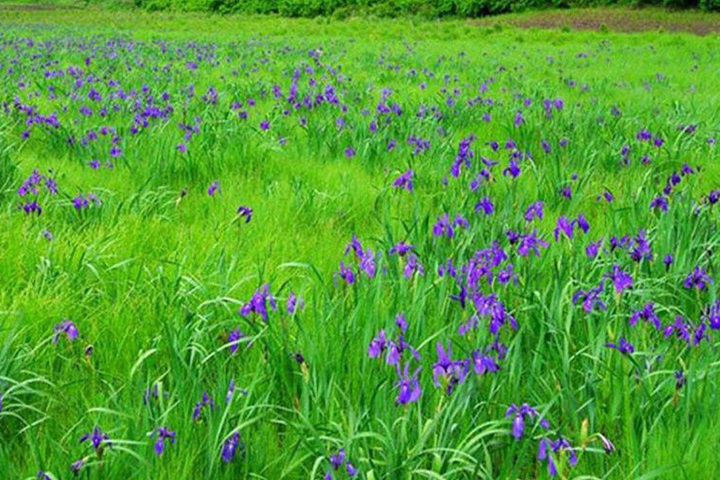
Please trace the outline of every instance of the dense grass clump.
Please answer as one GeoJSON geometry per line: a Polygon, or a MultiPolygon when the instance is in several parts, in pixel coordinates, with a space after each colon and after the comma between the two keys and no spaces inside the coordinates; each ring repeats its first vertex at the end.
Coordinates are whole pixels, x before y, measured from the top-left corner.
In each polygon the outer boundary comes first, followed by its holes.
{"type": "Polygon", "coordinates": [[[61,479],[300,478],[716,478],[720,472],[714,449],[718,434],[718,269],[720,184],[717,39],[665,34],[622,35],[475,29],[458,23],[351,22],[331,25],[303,21],[57,12],[52,26],[27,13],[7,17],[0,35],[0,297],[0,470],[5,478],[61,479]]]}

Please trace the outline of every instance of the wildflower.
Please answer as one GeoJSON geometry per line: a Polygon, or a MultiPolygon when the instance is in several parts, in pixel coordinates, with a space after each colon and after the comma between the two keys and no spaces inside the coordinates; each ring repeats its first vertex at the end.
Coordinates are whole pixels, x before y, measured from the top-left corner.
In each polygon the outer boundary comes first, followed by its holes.
{"type": "Polygon", "coordinates": [[[83,458],[76,461],[71,464],[70,469],[74,476],[78,476],[80,471],[84,465],[84,464],[86,460],[87,459],[83,458]]]}
{"type": "Polygon", "coordinates": [[[264,284],[261,288],[256,291],[248,302],[243,305],[239,312],[244,317],[246,317],[253,313],[254,313],[262,317],[263,321],[267,323],[268,319],[268,305],[273,312],[278,308],[274,297],[269,290],[269,284],[264,284]]]}
{"type": "Polygon", "coordinates": [[[533,203],[529,206],[525,212],[524,217],[527,222],[531,222],[534,218],[543,219],[543,212],[544,202],[538,201],[533,203]]]}
{"type": "Polygon", "coordinates": [[[573,448],[567,440],[562,437],[558,437],[557,441],[552,441],[546,438],[540,439],[538,450],[538,461],[548,460],[548,471],[551,476],[558,476],[558,470],[556,460],[553,454],[561,454],[566,452],[569,458],[568,462],[571,467],[574,467],[578,461],[578,457],[573,448]]]}
{"type": "Polygon", "coordinates": [[[351,158],[355,157],[356,153],[356,150],[352,147],[347,147],[344,151],[344,153],[347,158],[351,158]]]}
{"type": "Polygon", "coordinates": [[[75,324],[70,320],[63,320],[62,322],[54,327],[53,343],[57,344],[61,335],[65,334],[67,336],[68,340],[72,342],[78,338],[78,331],[75,324]]]}
{"type": "Polygon", "coordinates": [[[337,275],[347,283],[345,284],[351,285],[355,283],[356,279],[355,274],[349,266],[347,266],[341,261],[339,268],[339,272],[337,275]]]}
{"type": "Polygon", "coordinates": [[[668,199],[665,195],[661,195],[654,198],[650,204],[650,208],[654,210],[661,210],[667,213],[668,209],[668,199]]]}
{"type": "Polygon", "coordinates": [[[299,299],[294,292],[290,292],[290,293],[287,299],[286,306],[287,311],[288,315],[295,315],[296,311],[304,309],[305,303],[303,299],[299,299]]]}
{"type": "Polygon", "coordinates": [[[230,354],[236,354],[239,347],[239,343],[240,339],[244,337],[244,335],[240,329],[241,328],[236,328],[229,333],[227,343],[231,345],[230,348],[230,354]]]}
{"type": "Polygon", "coordinates": [[[703,310],[703,319],[708,321],[709,327],[714,330],[720,329],[720,300],[717,300],[714,304],[706,306],[703,310]]]}
{"type": "Polygon", "coordinates": [[[450,342],[446,351],[442,343],[437,343],[437,350],[438,360],[433,366],[433,382],[437,387],[441,387],[440,380],[442,377],[447,395],[451,394],[456,384],[464,382],[467,374],[467,362],[461,361],[455,361],[451,360],[451,346],[450,342]]]}
{"type": "Polygon", "coordinates": [[[422,393],[418,380],[419,368],[414,372],[412,376],[409,375],[409,362],[405,364],[405,370],[401,373],[399,363],[397,366],[397,372],[399,379],[396,385],[398,388],[398,394],[395,402],[400,405],[405,405],[409,403],[414,403],[418,401],[422,393]]]}
{"type": "Polygon", "coordinates": [[[413,190],[413,179],[414,173],[411,168],[401,175],[394,181],[393,186],[399,189],[404,189],[410,192],[414,191],[413,190]]]}
{"type": "Polygon", "coordinates": [[[537,236],[537,228],[532,233],[519,235],[518,253],[522,256],[527,256],[531,252],[535,253],[536,257],[540,257],[540,248],[547,248],[549,244],[537,236]]]}
{"type": "Polygon", "coordinates": [[[270,126],[270,122],[267,120],[265,120],[260,123],[260,128],[262,131],[266,131],[269,130],[270,126]]]}
{"type": "Polygon", "coordinates": [[[176,433],[163,426],[157,428],[156,433],[158,438],[154,445],[154,448],[156,455],[160,456],[163,454],[165,447],[165,440],[170,439],[171,443],[174,444],[176,440],[176,433]]]}
{"type": "Polygon", "coordinates": [[[84,443],[84,442],[89,440],[96,451],[100,455],[102,451],[104,445],[111,446],[110,438],[107,434],[102,432],[100,428],[96,426],[92,432],[86,433],[80,437],[80,443],[84,443]]]}
{"type": "Polygon", "coordinates": [[[475,206],[475,212],[483,211],[487,215],[491,215],[495,212],[495,207],[493,203],[489,197],[483,197],[475,206]]]}
{"type": "Polygon", "coordinates": [[[225,441],[223,444],[221,455],[223,462],[228,463],[232,462],[237,454],[238,446],[242,452],[244,449],[244,442],[240,442],[240,437],[239,433],[236,429],[225,441]]]}
{"type": "Polygon", "coordinates": [[[604,289],[604,284],[602,281],[598,286],[589,290],[578,290],[573,296],[572,300],[573,304],[577,304],[581,302],[584,310],[588,313],[592,312],[595,308],[606,311],[607,307],[603,300],[599,298],[600,293],[602,293],[604,289]]]}
{"type": "Polygon", "coordinates": [[[654,310],[654,305],[652,302],[648,302],[643,308],[633,313],[629,320],[630,326],[634,326],[637,324],[638,320],[642,319],[643,321],[652,323],[657,330],[661,330],[662,327],[660,319],[657,315],[654,310]]]}
{"type": "Polygon", "coordinates": [[[591,259],[593,259],[597,257],[598,256],[600,247],[602,243],[603,242],[599,241],[597,242],[591,242],[586,249],[586,256],[591,259]]]}
{"type": "Polygon", "coordinates": [[[568,220],[564,214],[563,216],[559,217],[557,221],[557,225],[554,231],[554,236],[557,243],[561,234],[564,234],[568,239],[572,239],[573,235],[574,227],[575,223],[568,220]]]}
{"type": "Polygon", "coordinates": [[[616,293],[618,294],[622,293],[625,289],[632,288],[633,284],[633,278],[627,273],[622,270],[619,265],[615,264],[611,272],[605,275],[612,280],[616,293]]]}
{"type": "Polygon", "coordinates": [[[402,257],[415,248],[414,246],[406,243],[407,242],[402,241],[395,245],[389,250],[389,254],[392,255],[396,254],[402,257]]]}
{"type": "Polygon", "coordinates": [[[499,371],[500,368],[494,356],[482,354],[479,350],[474,350],[471,355],[471,361],[473,365],[476,375],[483,375],[489,372],[493,373],[499,371]]]}
{"type": "Polygon", "coordinates": [[[237,211],[238,216],[241,218],[245,218],[245,224],[249,223],[252,219],[253,211],[250,207],[246,206],[240,206],[237,211]]]}
{"type": "Polygon", "coordinates": [[[706,270],[702,269],[698,266],[695,266],[694,270],[687,276],[683,284],[685,288],[690,289],[696,288],[699,291],[707,289],[708,285],[713,283],[712,278],[708,276],[706,270]]]}
{"type": "Polygon", "coordinates": [[[206,391],[204,391],[201,400],[196,403],[194,409],[192,417],[193,422],[200,420],[203,408],[209,407],[212,412],[215,407],[214,400],[208,395],[206,391]]]}
{"type": "Polygon", "coordinates": [[[188,149],[187,145],[185,143],[181,142],[182,143],[178,143],[176,147],[177,151],[182,154],[186,153],[188,149]]]}
{"type": "Polygon", "coordinates": [[[630,354],[634,353],[635,349],[633,345],[623,337],[620,338],[617,344],[607,343],[605,345],[606,347],[618,350],[621,354],[630,354]]]}
{"type": "Polygon", "coordinates": [[[667,254],[664,258],[663,261],[664,265],[665,263],[666,271],[669,270],[670,265],[674,262],[674,258],[671,254],[667,254]]]}
{"type": "Polygon", "coordinates": [[[420,276],[424,276],[424,269],[423,265],[419,261],[418,256],[412,253],[407,256],[407,260],[403,269],[403,276],[406,278],[410,278],[416,273],[420,276]]]}
{"type": "Polygon", "coordinates": [[[220,192],[220,189],[219,180],[215,180],[208,188],[207,192],[210,197],[214,196],[215,194],[220,192]]]}
{"type": "Polygon", "coordinates": [[[536,408],[532,407],[526,403],[519,406],[515,404],[511,404],[506,411],[505,417],[508,418],[513,417],[512,435],[518,440],[522,438],[525,428],[525,422],[526,418],[531,419],[536,418],[538,419],[537,423],[545,429],[549,429],[549,422],[543,417],[539,413],[536,408]]]}

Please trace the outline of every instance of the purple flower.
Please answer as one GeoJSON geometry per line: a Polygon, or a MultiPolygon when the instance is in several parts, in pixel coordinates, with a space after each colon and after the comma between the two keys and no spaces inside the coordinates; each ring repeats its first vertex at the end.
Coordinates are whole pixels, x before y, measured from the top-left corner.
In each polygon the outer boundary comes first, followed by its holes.
{"type": "Polygon", "coordinates": [[[230,348],[230,353],[233,355],[237,353],[239,346],[239,342],[244,336],[240,328],[236,328],[229,333],[227,343],[231,345],[230,348]]]}
{"type": "Polygon", "coordinates": [[[80,471],[84,465],[84,464],[86,460],[87,459],[83,458],[76,461],[71,464],[70,469],[74,476],[78,476],[80,471]]]}
{"type": "Polygon", "coordinates": [[[402,257],[415,248],[413,245],[408,244],[404,241],[402,241],[395,245],[389,250],[389,254],[392,255],[396,254],[402,257]]]}
{"type": "Polygon", "coordinates": [[[267,323],[268,319],[268,305],[273,312],[278,308],[274,297],[269,290],[269,284],[264,284],[261,288],[256,291],[248,302],[243,305],[239,312],[244,317],[246,317],[253,313],[262,317],[263,321],[267,323]]]}
{"type": "Polygon", "coordinates": [[[170,431],[167,427],[159,426],[155,432],[158,438],[154,445],[154,448],[156,455],[160,456],[163,454],[165,447],[165,441],[169,439],[173,445],[176,440],[176,434],[174,431],[170,431]]]}
{"type": "Polygon", "coordinates": [[[337,275],[343,280],[344,280],[346,284],[351,285],[356,282],[356,275],[350,267],[345,265],[345,263],[341,261],[339,267],[339,271],[337,275]]]}
{"type": "Polygon", "coordinates": [[[615,264],[613,267],[612,271],[605,275],[613,282],[613,285],[617,294],[621,293],[626,289],[633,287],[633,278],[627,273],[622,270],[619,265],[615,264]]]}
{"type": "Polygon", "coordinates": [[[629,325],[634,326],[637,324],[638,320],[642,320],[646,322],[652,323],[653,325],[658,331],[662,329],[662,325],[660,319],[654,310],[654,305],[652,302],[648,302],[643,308],[633,313],[629,320],[629,325]]]}
{"type": "Polygon", "coordinates": [[[709,327],[714,330],[720,329],[720,300],[717,300],[715,303],[704,308],[703,313],[703,319],[708,321],[709,327]]]}
{"type": "Polygon", "coordinates": [[[269,130],[270,126],[270,122],[267,120],[265,120],[260,123],[260,128],[262,131],[266,131],[269,130]]]}
{"type": "Polygon", "coordinates": [[[57,344],[61,335],[65,334],[69,341],[75,341],[78,337],[78,331],[75,324],[70,320],[63,320],[62,322],[54,327],[53,343],[57,344]]]}
{"type": "Polygon", "coordinates": [[[84,442],[89,440],[96,451],[100,452],[104,445],[111,446],[110,437],[105,433],[98,427],[96,426],[92,432],[86,433],[80,437],[80,443],[84,443],[84,442]]]}
{"type": "Polygon", "coordinates": [[[176,148],[179,153],[183,154],[187,152],[188,148],[186,144],[181,142],[177,144],[176,148]]]}
{"type": "Polygon", "coordinates": [[[674,258],[671,254],[667,254],[664,258],[663,261],[664,265],[665,263],[666,271],[669,270],[670,265],[673,263],[674,259],[674,258]]]}
{"type": "Polygon", "coordinates": [[[356,153],[356,150],[352,147],[348,147],[344,150],[344,154],[347,158],[351,158],[355,157],[356,153]]]}
{"type": "Polygon", "coordinates": [[[557,225],[554,231],[555,242],[559,241],[560,234],[564,234],[568,239],[573,239],[574,228],[575,222],[569,221],[565,215],[562,216],[557,219],[557,225]]]}
{"type": "Polygon", "coordinates": [[[534,252],[537,258],[540,256],[540,248],[548,248],[549,244],[537,236],[537,229],[528,234],[523,234],[518,237],[518,252],[522,257],[528,256],[530,252],[534,252]]]}
{"type": "Polygon", "coordinates": [[[526,418],[529,419],[537,418],[537,423],[545,429],[549,429],[549,422],[543,417],[539,413],[536,408],[532,407],[526,403],[519,406],[515,404],[511,404],[506,411],[505,417],[508,418],[513,417],[512,434],[517,440],[522,438],[525,428],[525,422],[526,418]]]}
{"type": "Polygon", "coordinates": [[[338,451],[338,453],[330,456],[329,460],[334,469],[337,470],[345,463],[345,450],[346,449],[342,448],[338,451]]]}
{"type": "Polygon", "coordinates": [[[621,354],[630,354],[634,353],[635,349],[633,345],[623,337],[620,338],[617,344],[609,343],[604,344],[606,347],[618,350],[621,354]]]}
{"type": "Polygon", "coordinates": [[[399,379],[396,385],[398,388],[398,394],[395,402],[400,405],[404,405],[417,402],[421,396],[422,392],[418,379],[420,368],[415,371],[411,377],[409,374],[409,362],[405,364],[405,370],[401,373],[399,363],[397,366],[397,371],[399,379]]]}
{"type": "Polygon", "coordinates": [[[253,213],[253,209],[247,206],[242,205],[244,206],[240,206],[237,210],[237,214],[240,218],[244,218],[246,224],[250,222],[252,219],[253,213]]]}
{"type": "Polygon", "coordinates": [[[368,349],[368,356],[371,358],[376,358],[380,357],[387,347],[388,341],[386,334],[384,330],[380,330],[377,336],[372,340],[368,349]]]}
{"type": "Polygon", "coordinates": [[[586,249],[586,256],[591,259],[593,259],[597,257],[598,256],[600,247],[602,243],[602,241],[597,241],[599,242],[591,242],[586,249]]]}
{"type": "Polygon", "coordinates": [[[201,400],[196,403],[193,412],[192,419],[194,423],[201,419],[202,411],[205,407],[209,407],[211,411],[214,411],[215,405],[214,400],[204,390],[201,400]]]}
{"type": "Polygon", "coordinates": [[[574,448],[570,444],[567,440],[562,437],[558,437],[557,441],[551,441],[550,439],[544,438],[540,440],[538,448],[538,461],[548,460],[548,471],[551,476],[557,476],[558,472],[556,460],[553,454],[558,454],[567,453],[569,459],[568,462],[571,467],[573,467],[578,463],[578,458],[574,448]]]}
{"type": "Polygon", "coordinates": [[[413,252],[406,257],[406,262],[403,268],[403,276],[406,278],[410,278],[416,273],[420,276],[424,276],[425,271],[423,265],[419,261],[418,257],[413,252]]]}
{"type": "Polygon", "coordinates": [[[713,283],[712,278],[708,276],[706,269],[701,269],[699,266],[695,266],[694,270],[687,276],[683,284],[685,288],[690,289],[696,288],[699,291],[706,290],[708,285],[713,283]]]}
{"type": "Polygon", "coordinates": [[[290,293],[287,299],[286,306],[287,311],[289,315],[293,315],[299,310],[304,309],[305,303],[303,299],[299,299],[294,292],[290,292],[290,293]]]}
{"type": "Polygon", "coordinates": [[[207,192],[209,196],[213,196],[221,191],[220,189],[219,180],[215,180],[208,188],[207,192]]]}
{"type": "Polygon", "coordinates": [[[483,211],[487,215],[491,215],[495,212],[495,207],[493,203],[489,197],[483,197],[475,206],[475,212],[483,211]]]}
{"type": "Polygon", "coordinates": [[[452,393],[456,384],[465,382],[468,367],[466,361],[455,361],[451,360],[451,344],[449,341],[447,351],[441,343],[437,342],[437,352],[438,360],[433,366],[433,382],[438,387],[442,386],[440,382],[442,378],[445,390],[448,395],[452,393]]]}
{"type": "Polygon", "coordinates": [[[603,300],[599,298],[600,293],[602,293],[604,289],[604,284],[602,281],[598,286],[589,290],[580,290],[574,294],[572,300],[573,304],[577,304],[581,302],[584,310],[588,313],[592,312],[595,308],[606,311],[607,307],[603,300]]]}
{"type": "Polygon", "coordinates": [[[236,430],[225,440],[222,447],[221,456],[223,462],[228,463],[232,462],[236,456],[238,448],[239,446],[242,452],[244,446],[244,442],[240,443],[240,436],[238,431],[236,430]]]}
{"type": "Polygon", "coordinates": [[[524,217],[527,222],[531,222],[534,218],[543,219],[543,212],[544,202],[538,201],[531,204],[530,205],[525,212],[524,217]]]}
{"type": "Polygon", "coordinates": [[[665,195],[661,195],[654,198],[649,206],[653,210],[661,210],[667,213],[668,209],[668,199],[665,195]]]}
{"type": "Polygon", "coordinates": [[[393,184],[394,187],[400,189],[404,189],[410,192],[414,191],[413,190],[413,179],[414,173],[412,169],[409,169],[395,180],[393,184]]]}

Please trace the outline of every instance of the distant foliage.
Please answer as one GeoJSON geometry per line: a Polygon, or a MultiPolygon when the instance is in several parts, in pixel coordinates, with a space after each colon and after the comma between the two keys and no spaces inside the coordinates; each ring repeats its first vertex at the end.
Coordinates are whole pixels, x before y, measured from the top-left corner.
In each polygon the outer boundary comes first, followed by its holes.
{"type": "Polygon", "coordinates": [[[332,16],[344,18],[354,15],[372,15],[380,17],[392,17],[410,15],[417,15],[427,17],[480,17],[486,15],[521,11],[530,9],[605,6],[616,4],[638,6],[663,6],[671,8],[688,9],[697,8],[707,11],[720,11],[720,0],[267,0],[135,0],[135,6],[149,10],[203,11],[222,13],[242,13],[275,14],[290,17],[303,17],[332,16]]]}

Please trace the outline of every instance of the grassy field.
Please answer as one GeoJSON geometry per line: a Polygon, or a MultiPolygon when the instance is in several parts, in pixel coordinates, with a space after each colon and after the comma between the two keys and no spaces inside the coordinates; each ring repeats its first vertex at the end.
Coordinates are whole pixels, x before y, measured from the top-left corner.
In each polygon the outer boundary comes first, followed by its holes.
{"type": "Polygon", "coordinates": [[[720,469],[714,445],[720,440],[718,275],[720,167],[715,139],[720,133],[720,38],[679,33],[519,29],[510,25],[525,15],[478,22],[356,19],[345,21],[69,10],[34,11],[9,7],[0,16],[0,477],[54,479],[202,478],[339,479],[718,478],[720,469]]]}

